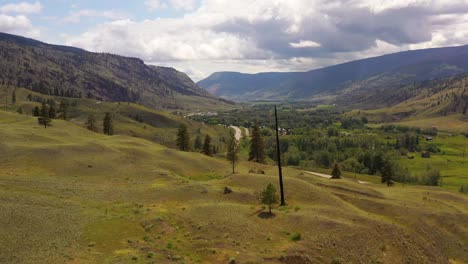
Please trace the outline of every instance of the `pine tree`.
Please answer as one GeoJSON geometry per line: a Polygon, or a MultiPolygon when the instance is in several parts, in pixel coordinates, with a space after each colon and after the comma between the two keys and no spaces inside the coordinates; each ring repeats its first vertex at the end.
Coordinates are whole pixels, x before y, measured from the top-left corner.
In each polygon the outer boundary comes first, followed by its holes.
{"type": "Polygon", "coordinates": [[[262,192],[262,196],[261,199],[262,203],[268,206],[270,215],[272,213],[271,208],[272,210],[272,205],[278,202],[278,196],[276,193],[276,188],[270,182],[262,192]]]}
{"type": "Polygon", "coordinates": [[[51,119],[55,119],[56,117],[56,112],[55,108],[51,105],[49,109],[49,116],[51,119]]]}
{"type": "Polygon", "coordinates": [[[88,117],[86,122],[85,123],[85,127],[89,130],[95,132],[97,131],[96,120],[93,114],[90,114],[88,117]]]}
{"type": "Polygon", "coordinates": [[[202,142],[200,134],[197,134],[197,136],[194,142],[194,147],[196,150],[200,150],[202,147],[202,142]]]}
{"type": "Polygon", "coordinates": [[[105,112],[105,116],[103,120],[103,130],[104,134],[108,135],[112,135],[114,134],[112,118],[111,114],[107,112],[106,114],[105,112]]]}
{"type": "Polygon", "coordinates": [[[16,103],[16,90],[13,90],[12,97],[12,104],[15,105],[16,103]]]}
{"type": "Polygon", "coordinates": [[[388,187],[389,186],[393,183],[392,179],[393,175],[393,169],[392,164],[389,160],[385,160],[381,170],[381,182],[383,183],[387,183],[388,187]]]}
{"type": "Polygon", "coordinates": [[[189,147],[190,137],[189,135],[187,126],[185,124],[181,124],[178,130],[176,143],[180,151],[189,151],[189,147]]]}
{"type": "Polygon", "coordinates": [[[45,101],[43,101],[42,104],[40,111],[40,115],[38,118],[38,122],[40,125],[44,125],[45,128],[47,128],[47,126],[50,126],[51,120],[49,116],[49,108],[45,101]]]}
{"type": "Polygon", "coordinates": [[[33,116],[39,117],[40,115],[40,108],[37,106],[35,106],[33,110],[33,116]]]}
{"type": "Polygon", "coordinates": [[[207,134],[205,137],[203,147],[203,151],[202,149],[203,154],[204,154],[208,156],[212,156],[213,152],[214,152],[211,145],[211,137],[207,134]]]}
{"type": "Polygon", "coordinates": [[[338,163],[334,163],[334,165],[332,171],[332,179],[340,179],[341,177],[341,171],[339,167],[338,163]]]}
{"type": "Polygon", "coordinates": [[[262,137],[260,131],[260,129],[256,124],[253,128],[249,156],[249,161],[254,161],[260,163],[264,163],[265,161],[264,146],[262,137]]]}
{"type": "Polygon", "coordinates": [[[68,118],[68,109],[69,105],[68,101],[64,100],[63,99],[60,103],[59,108],[59,112],[63,113],[62,114],[62,119],[65,120],[68,118]]]}
{"type": "Polygon", "coordinates": [[[238,150],[239,144],[236,138],[234,133],[231,133],[228,144],[227,156],[228,162],[229,160],[232,164],[232,172],[234,175],[235,171],[235,163],[238,159],[238,150]]]}

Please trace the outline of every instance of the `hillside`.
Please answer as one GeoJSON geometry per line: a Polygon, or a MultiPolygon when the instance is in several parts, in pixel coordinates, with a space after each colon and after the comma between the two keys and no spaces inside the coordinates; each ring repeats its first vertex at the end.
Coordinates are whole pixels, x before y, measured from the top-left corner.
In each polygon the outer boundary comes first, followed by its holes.
{"type": "Polygon", "coordinates": [[[396,86],[427,80],[446,77],[466,72],[468,71],[468,46],[437,48],[402,52],[371,58],[353,61],[324,68],[303,72],[245,74],[233,72],[221,72],[215,73],[197,83],[202,87],[218,96],[241,101],[268,100],[312,100],[319,96],[334,96],[338,92],[351,88],[362,91],[370,90],[376,87],[386,88],[390,90],[396,86]]]}
{"type": "Polygon", "coordinates": [[[348,115],[358,115],[365,116],[372,121],[381,122],[397,122],[408,125],[426,128],[437,127],[442,130],[461,132],[467,133],[468,109],[468,75],[464,74],[447,78],[400,86],[385,93],[383,87],[370,92],[364,93],[360,93],[344,91],[338,98],[343,98],[338,102],[353,104],[358,110],[351,111],[348,115]]]}
{"type": "MultiPolygon", "coordinates": [[[[38,93],[22,88],[13,89],[13,87],[0,86],[0,108],[5,110],[5,102],[8,102],[7,109],[13,113],[20,109],[24,114],[31,115],[35,106],[40,107],[42,101],[47,101],[52,104],[52,101],[58,111],[61,103],[66,102],[67,106],[67,120],[83,127],[89,115],[93,115],[97,122],[98,132],[101,133],[102,129],[101,123],[105,113],[108,112],[112,114],[115,134],[125,135],[142,138],[161,144],[167,147],[175,148],[177,130],[180,124],[184,124],[188,126],[192,139],[209,133],[213,139],[213,144],[218,145],[224,145],[219,141],[229,135],[229,130],[220,126],[210,126],[197,122],[192,121],[179,115],[172,114],[162,110],[157,110],[133,103],[103,102],[94,99],[58,97],[38,93]],[[16,99],[15,105],[11,105],[13,90],[15,91],[16,99]]],[[[52,121],[53,126],[55,121],[62,118],[63,113],[57,112],[57,118],[52,121]]]]}
{"type": "Polygon", "coordinates": [[[280,210],[274,209],[276,217],[263,219],[257,193],[269,182],[277,183],[276,167],[241,162],[238,175],[229,176],[230,167],[227,162],[199,154],[179,152],[145,140],[133,137],[97,135],[69,122],[57,120],[51,128],[40,128],[33,117],[0,111],[0,186],[0,232],[4,238],[0,242],[0,263],[180,263],[226,263],[234,257],[237,263],[329,263],[366,262],[395,263],[461,263],[468,261],[468,242],[468,197],[435,187],[396,186],[390,189],[380,184],[360,184],[350,180],[330,180],[305,174],[290,168],[285,168],[285,184],[288,206],[280,210]],[[249,169],[265,169],[266,175],[250,174],[249,169]],[[229,186],[234,192],[230,194],[223,194],[223,186],[229,186]]]}
{"type": "Polygon", "coordinates": [[[8,34],[0,33],[0,83],[30,89],[37,92],[72,97],[83,97],[116,102],[133,102],[155,108],[197,109],[197,104],[193,104],[191,97],[197,98],[200,103],[215,108],[219,105],[226,105],[225,101],[218,100],[196,85],[187,75],[172,68],[147,65],[140,59],[102,53],[92,53],[78,48],[46,44],[38,41],[8,34]]]}

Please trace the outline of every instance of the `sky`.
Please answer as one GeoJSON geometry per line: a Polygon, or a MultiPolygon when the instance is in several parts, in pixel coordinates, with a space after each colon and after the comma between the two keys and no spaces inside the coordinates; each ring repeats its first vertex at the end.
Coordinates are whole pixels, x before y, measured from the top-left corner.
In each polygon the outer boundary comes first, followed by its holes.
{"type": "Polygon", "coordinates": [[[353,60],[407,50],[468,44],[468,0],[297,0],[91,0],[42,0],[24,1],[0,0],[0,31],[29,37],[50,43],[79,47],[93,52],[105,52],[141,58],[148,64],[169,66],[185,72],[195,81],[202,79],[217,71],[236,71],[248,73],[271,71],[304,71],[353,60]]]}

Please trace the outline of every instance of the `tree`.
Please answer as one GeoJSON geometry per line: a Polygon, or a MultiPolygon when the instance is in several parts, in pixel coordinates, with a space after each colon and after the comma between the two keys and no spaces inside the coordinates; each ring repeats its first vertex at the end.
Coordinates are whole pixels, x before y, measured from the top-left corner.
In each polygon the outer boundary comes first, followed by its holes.
{"type": "Polygon", "coordinates": [[[202,149],[203,154],[207,155],[208,156],[212,156],[213,152],[214,153],[213,149],[211,145],[211,137],[207,134],[205,137],[203,147],[203,151],[202,149]]]}
{"type": "Polygon", "coordinates": [[[393,183],[393,176],[394,172],[393,165],[390,160],[385,160],[383,163],[383,165],[381,171],[381,182],[383,183],[387,183],[388,186],[391,186],[393,183]]]}
{"type": "Polygon", "coordinates": [[[40,108],[37,106],[35,106],[33,110],[33,116],[35,116],[39,117],[40,115],[40,108]]]}
{"type": "Polygon", "coordinates": [[[12,103],[13,105],[16,104],[16,90],[13,90],[12,95],[12,103]]]}
{"type": "Polygon", "coordinates": [[[264,149],[263,139],[261,135],[260,129],[256,124],[253,128],[249,156],[249,161],[254,161],[259,163],[263,163],[265,162],[265,158],[264,149]]]}
{"type": "Polygon", "coordinates": [[[38,118],[38,122],[40,125],[44,125],[45,128],[47,128],[47,126],[50,126],[51,120],[49,116],[49,108],[45,101],[43,101],[42,104],[40,111],[40,115],[38,118]]]}
{"type": "Polygon", "coordinates": [[[105,116],[103,120],[103,130],[104,134],[108,135],[112,135],[114,134],[113,127],[113,123],[111,114],[108,112],[104,114],[106,115],[105,116]]]}
{"type": "Polygon", "coordinates": [[[197,150],[203,149],[201,148],[203,147],[201,138],[200,134],[197,134],[197,136],[194,143],[194,148],[197,150]]]}
{"type": "Polygon", "coordinates": [[[89,130],[94,132],[98,131],[97,130],[96,120],[93,114],[89,114],[91,115],[88,115],[87,120],[85,123],[85,127],[89,130]]]}
{"type": "Polygon", "coordinates": [[[190,136],[189,135],[187,126],[185,124],[181,124],[178,130],[176,143],[180,151],[189,151],[190,136]]]}
{"type": "Polygon", "coordinates": [[[441,186],[441,175],[439,170],[433,168],[429,165],[426,169],[425,173],[423,174],[423,178],[422,180],[424,185],[435,186],[441,186]]]}
{"type": "Polygon", "coordinates": [[[56,112],[55,108],[51,105],[49,109],[49,116],[51,119],[55,119],[56,117],[56,112]]]}
{"type": "Polygon", "coordinates": [[[332,175],[332,179],[340,179],[341,177],[341,171],[339,167],[338,163],[334,163],[331,175],[332,175]]]}
{"type": "Polygon", "coordinates": [[[234,175],[235,171],[235,163],[238,159],[238,147],[239,145],[234,133],[231,133],[230,136],[228,144],[227,154],[227,158],[232,164],[232,172],[234,175]]]}
{"type": "Polygon", "coordinates": [[[278,202],[278,196],[276,193],[276,188],[270,182],[262,192],[262,203],[268,206],[270,215],[272,213],[271,208],[272,210],[272,205],[278,202]]]}
{"type": "Polygon", "coordinates": [[[63,113],[62,114],[62,119],[65,120],[68,118],[68,112],[69,104],[67,100],[62,100],[60,103],[59,108],[59,112],[63,113]]]}

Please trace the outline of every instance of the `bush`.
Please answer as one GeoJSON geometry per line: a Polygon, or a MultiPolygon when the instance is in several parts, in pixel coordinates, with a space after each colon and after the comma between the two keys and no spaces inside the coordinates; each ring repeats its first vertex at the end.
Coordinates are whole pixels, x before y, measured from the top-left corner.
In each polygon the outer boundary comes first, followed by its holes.
{"type": "Polygon", "coordinates": [[[302,238],[300,233],[293,233],[290,238],[291,241],[300,241],[302,238]]]}
{"type": "Polygon", "coordinates": [[[440,151],[440,150],[436,144],[429,144],[428,146],[427,144],[426,151],[433,153],[441,152],[440,151]]]}
{"type": "Polygon", "coordinates": [[[424,174],[422,176],[422,182],[424,185],[433,186],[439,186],[441,183],[441,178],[440,171],[437,169],[428,168],[424,174]]]}
{"type": "Polygon", "coordinates": [[[468,193],[468,185],[464,185],[460,186],[459,192],[460,191],[462,193],[468,193]]]}

